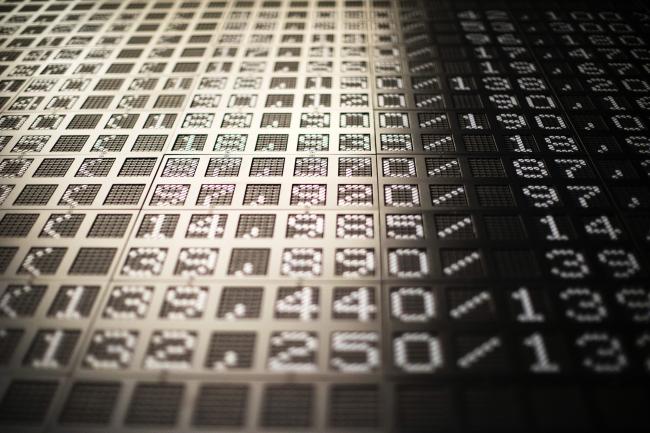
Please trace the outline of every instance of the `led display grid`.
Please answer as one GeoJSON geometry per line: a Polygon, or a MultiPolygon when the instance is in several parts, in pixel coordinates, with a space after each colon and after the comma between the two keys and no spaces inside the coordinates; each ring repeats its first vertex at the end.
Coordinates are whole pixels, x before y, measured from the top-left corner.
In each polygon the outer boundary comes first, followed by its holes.
{"type": "Polygon", "coordinates": [[[11,430],[64,432],[203,431],[209,427],[234,431],[539,431],[642,431],[647,422],[650,289],[648,285],[650,101],[647,7],[635,3],[343,0],[5,1],[0,6],[0,424],[11,430]]]}

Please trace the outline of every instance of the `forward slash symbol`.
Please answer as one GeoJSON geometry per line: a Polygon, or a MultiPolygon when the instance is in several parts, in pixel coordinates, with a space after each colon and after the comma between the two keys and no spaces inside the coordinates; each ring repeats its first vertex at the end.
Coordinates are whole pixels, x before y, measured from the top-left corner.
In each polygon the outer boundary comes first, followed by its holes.
{"type": "Polygon", "coordinates": [[[470,367],[477,362],[492,352],[497,348],[501,346],[501,341],[499,337],[492,337],[462,357],[456,362],[458,366],[465,369],[470,367]]]}
{"type": "Polygon", "coordinates": [[[436,205],[442,204],[452,198],[464,193],[464,187],[461,186],[438,197],[438,198],[432,200],[433,204],[436,205]]]}
{"type": "Polygon", "coordinates": [[[438,231],[438,237],[443,239],[448,236],[455,232],[457,232],[463,228],[467,227],[467,226],[471,225],[471,217],[466,217],[447,227],[442,230],[438,231]]]}
{"type": "Polygon", "coordinates": [[[433,118],[420,123],[420,127],[424,128],[433,127],[441,123],[445,122],[447,118],[446,115],[442,114],[433,118]]]}
{"type": "Polygon", "coordinates": [[[428,97],[425,99],[415,104],[419,107],[427,107],[433,105],[442,101],[442,96],[438,95],[433,95],[435,96],[428,97]]]}
{"type": "Polygon", "coordinates": [[[441,173],[454,167],[458,166],[458,162],[454,160],[451,161],[443,164],[429,171],[429,174],[434,176],[437,175],[441,175],[441,173]]]}
{"type": "Polygon", "coordinates": [[[480,254],[475,251],[463,258],[462,258],[455,262],[444,268],[443,267],[443,271],[446,275],[450,276],[454,274],[462,269],[479,260],[480,260],[480,254]]]}
{"type": "Polygon", "coordinates": [[[459,319],[470,312],[491,299],[489,292],[485,291],[481,292],[452,309],[449,314],[455,319],[459,319]]]}
{"type": "Polygon", "coordinates": [[[431,86],[436,84],[436,80],[432,78],[429,78],[413,85],[413,86],[415,89],[419,89],[423,88],[427,86],[431,86]]]}

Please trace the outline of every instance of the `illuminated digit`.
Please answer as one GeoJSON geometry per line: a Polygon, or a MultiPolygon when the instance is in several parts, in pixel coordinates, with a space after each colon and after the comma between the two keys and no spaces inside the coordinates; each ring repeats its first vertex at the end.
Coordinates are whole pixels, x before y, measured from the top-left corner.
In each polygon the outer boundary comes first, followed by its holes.
{"type": "Polygon", "coordinates": [[[421,332],[407,332],[400,335],[393,340],[394,361],[396,366],[409,373],[430,373],[442,367],[443,361],[441,346],[439,339],[427,333],[421,332]],[[428,360],[416,362],[411,360],[409,354],[409,344],[426,344],[427,348],[428,360]]]}
{"type": "Polygon", "coordinates": [[[380,356],[378,347],[379,335],[375,332],[334,332],[332,338],[332,346],[331,350],[333,354],[331,361],[331,366],[338,371],[354,373],[364,373],[374,371],[380,364],[380,356]]]}
{"type": "Polygon", "coordinates": [[[548,226],[550,233],[546,235],[545,239],[551,241],[561,241],[568,240],[569,237],[561,233],[553,215],[546,215],[538,219],[542,224],[548,226]]]}
{"type": "Polygon", "coordinates": [[[586,354],[582,359],[582,365],[586,368],[597,373],[621,373],[628,365],[627,357],[623,351],[622,345],[619,339],[606,333],[584,333],[577,338],[576,342],[576,346],[592,352],[591,354],[586,354]]]}
{"type": "Polygon", "coordinates": [[[390,297],[391,312],[394,317],[403,322],[424,322],[434,318],[435,314],[435,301],[433,293],[429,290],[419,287],[401,287],[391,292],[390,297]],[[415,303],[414,299],[418,299],[418,305],[421,305],[421,311],[417,312],[405,312],[404,304],[407,302],[410,307],[409,309],[413,309],[412,305],[415,303]]]}
{"type": "Polygon", "coordinates": [[[564,312],[565,316],[580,323],[593,323],[602,322],[608,315],[602,296],[588,288],[568,288],[559,293],[559,298],[566,303],[570,302],[573,307],[567,308],[564,312]]]}
{"type": "Polygon", "coordinates": [[[550,261],[550,273],[564,279],[581,279],[589,276],[591,272],[584,255],[572,249],[554,249],[547,252],[545,256],[550,261]]]}
{"type": "Polygon", "coordinates": [[[545,321],[545,318],[543,314],[535,312],[533,303],[528,289],[524,287],[520,287],[518,290],[514,291],[511,295],[512,299],[519,301],[521,308],[521,313],[517,315],[517,319],[519,322],[530,323],[537,323],[545,321]]]}
{"type": "Polygon", "coordinates": [[[560,371],[559,365],[550,361],[549,356],[543,336],[539,333],[534,333],[527,337],[523,341],[523,345],[532,349],[533,354],[535,358],[535,362],[529,366],[529,370],[534,373],[556,373],[560,371]]]}
{"type": "Polygon", "coordinates": [[[630,319],[635,322],[643,323],[650,322],[650,290],[639,288],[623,288],[617,292],[615,297],[618,302],[632,312],[630,319]]]}

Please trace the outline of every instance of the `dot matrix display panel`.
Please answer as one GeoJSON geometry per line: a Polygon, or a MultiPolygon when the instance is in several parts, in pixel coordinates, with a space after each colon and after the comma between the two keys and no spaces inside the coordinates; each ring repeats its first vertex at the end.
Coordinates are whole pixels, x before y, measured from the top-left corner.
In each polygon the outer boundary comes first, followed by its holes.
{"type": "Polygon", "coordinates": [[[650,323],[649,247],[650,243],[650,11],[643,3],[597,1],[197,0],[158,1],[3,0],[0,7],[0,431],[61,433],[245,431],[360,432],[644,432],[649,421],[650,323]]]}

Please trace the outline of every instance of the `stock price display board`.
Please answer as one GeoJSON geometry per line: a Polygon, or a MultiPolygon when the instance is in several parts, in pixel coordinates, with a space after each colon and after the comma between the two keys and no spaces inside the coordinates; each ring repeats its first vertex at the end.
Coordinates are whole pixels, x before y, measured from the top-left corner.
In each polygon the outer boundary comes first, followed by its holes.
{"type": "Polygon", "coordinates": [[[650,13],[643,2],[331,0],[3,0],[0,7],[0,430],[8,432],[104,433],[109,432],[529,432],[648,431],[650,355],[650,189],[650,13]]]}

